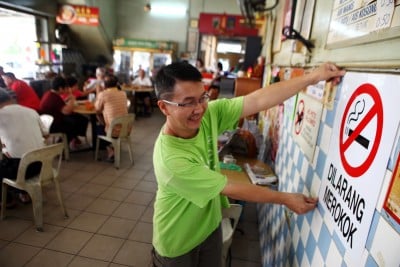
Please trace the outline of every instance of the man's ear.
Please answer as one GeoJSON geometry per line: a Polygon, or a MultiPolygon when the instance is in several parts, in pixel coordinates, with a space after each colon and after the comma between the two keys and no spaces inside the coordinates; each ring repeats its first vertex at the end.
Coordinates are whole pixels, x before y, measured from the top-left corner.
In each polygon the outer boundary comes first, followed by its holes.
{"type": "Polygon", "coordinates": [[[159,108],[165,116],[168,116],[169,114],[169,112],[167,108],[167,104],[161,100],[159,100],[158,99],[157,104],[159,108]]]}

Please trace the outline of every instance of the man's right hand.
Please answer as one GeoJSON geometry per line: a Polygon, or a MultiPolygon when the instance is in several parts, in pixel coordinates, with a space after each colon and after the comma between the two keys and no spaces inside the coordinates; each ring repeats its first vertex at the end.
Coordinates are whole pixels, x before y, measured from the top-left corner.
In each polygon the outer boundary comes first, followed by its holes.
{"type": "Polygon", "coordinates": [[[285,206],[294,212],[298,214],[303,214],[308,212],[312,210],[317,206],[318,200],[317,198],[308,197],[302,194],[298,193],[288,193],[288,194],[287,198],[285,202],[285,206]]]}

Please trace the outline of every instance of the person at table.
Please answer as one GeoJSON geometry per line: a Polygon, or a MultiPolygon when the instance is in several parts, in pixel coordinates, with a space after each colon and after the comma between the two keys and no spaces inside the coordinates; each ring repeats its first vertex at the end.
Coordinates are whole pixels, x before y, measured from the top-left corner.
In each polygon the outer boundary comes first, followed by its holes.
{"type": "Polygon", "coordinates": [[[216,100],[219,96],[220,91],[220,87],[216,85],[214,85],[212,84],[209,88],[207,92],[209,96],[209,100],[211,101],[212,100],[216,100]]]}
{"type": "Polygon", "coordinates": [[[88,95],[88,94],[93,93],[104,90],[104,78],[106,74],[106,69],[103,67],[100,67],[96,68],[96,78],[94,79],[90,79],[85,83],[83,88],[85,93],[88,95]]]}
{"type": "MultiPolygon", "coordinates": [[[[18,169],[21,158],[23,154],[31,150],[38,149],[44,147],[44,138],[43,140],[44,127],[41,121],[38,113],[34,110],[15,103],[11,98],[6,90],[0,87],[0,133],[2,146],[3,157],[0,161],[0,184],[2,183],[2,178],[7,178],[16,179],[18,169]]],[[[31,177],[38,174],[42,165],[38,162],[34,162],[27,169],[26,177],[31,177]]],[[[17,190],[19,199],[24,203],[31,201],[29,195],[23,191],[17,190]]],[[[16,204],[14,197],[10,190],[8,190],[7,199],[7,207],[11,207],[16,204]]],[[[2,190],[0,185],[0,195],[2,190]]]]}
{"type": "Polygon", "coordinates": [[[80,90],[78,85],[78,81],[75,77],[71,76],[69,76],[65,78],[67,88],[67,92],[60,94],[60,95],[64,101],[65,100],[70,97],[71,93],[75,98],[76,99],[85,99],[90,92],[89,90],[85,91],[80,90]]]}
{"type": "MultiPolygon", "coordinates": [[[[105,90],[98,93],[94,104],[98,115],[98,119],[100,123],[104,126],[104,130],[100,128],[98,130],[99,134],[104,135],[108,129],[113,119],[120,116],[128,114],[127,101],[127,97],[125,92],[121,91],[118,87],[118,80],[116,76],[110,74],[106,74],[104,80],[105,90]]],[[[107,146],[107,156],[106,161],[110,162],[114,162],[114,150],[112,146],[107,146]]],[[[112,131],[112,136],[116,137],[119,135],[120,127],[115,127],[112,131]]]]}
{"type": "Polygon", "coordinates": [[[68,141],[72,150],[76,150],[81,143],[78,136],[86,136],[86,134],[88,123],[88,119],[83,115],[72,113],[75,105],[75,97],[71,94],[64,101],[60,95],[67,92],[67,85],[65,79],[60,76],[56,76],[52,82],[52,89],[46,92],[43,96],[40,103],[40,109],[41,113],[52,115],[54,119],[50,129],[50,133],[61,132],[66,133],[68,141]]]}
{"type": "Polygon", "coordinates": [[[34,89],[25,82],[16,78],[14,74],[10,72],[2,73],[2,77],[7,87],[15,92],[17,100],[17,103],[23,106],[34,109],[35,111],[39,111],[40,100],[34,89]]]}
{"type": "MultiPolygon", "coordinates": [[[[149,77],[147,77],[145,71],[141,68],[138,73],[138,77],[137,78],[133,80],[132,85],[135,86],[151,87],[152,83],[149,77]]],[[[151,94],[148,92],[142,92],[138,94],[134,96],[137,97],[143,100],[144,106],[144,115],[147,116],[151,115],[152,106],[151,105],[151,94]]]]}
{"type": "Polygon", "coordinates": [[[239,200],[283,205],[297,214],[307,213],[316,207],[318,199],[299,193],[276,191],[267,187],[233,182],[220,172],[217,145],[219,135],[226,130],[231,130],[237,127],[239,119],[273,107],[296,94],[309,85],[315,84],[322,80],[337,80],[346,73],[333,64],[326,63],[306,75],[286,81],[273,84],[244,96],[227,99],[219,99],[208,103],[209,97],[203,86],[201,73],[190,64],[177,62],[169,65],[160,70],[155,79],[155,85],[158,101],[157,103],[166,120],[154,145],[153,158],[154,171],[158,187],[154,205],[153,228],[153,266],[161,267],[170,266],[221,266],[222,248],[221,208],[229,206],[228,198],[239,200]]]}

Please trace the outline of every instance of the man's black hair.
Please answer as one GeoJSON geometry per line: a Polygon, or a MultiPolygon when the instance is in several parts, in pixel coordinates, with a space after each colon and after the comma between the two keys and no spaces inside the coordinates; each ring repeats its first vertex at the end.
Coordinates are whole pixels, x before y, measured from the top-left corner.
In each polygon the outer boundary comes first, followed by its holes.
{"type": "Polygon", "coordinates": [[[65,78],[66,84],[68,87],[72,87],[76,85],[77,83],[78,85],[78,80],[74,77],[72,76],[68,76],[70,77],[65,78]]]}
{"type": "Polygon", "coordinates": [[[175,62],[171,64],[163,67],[158,71],[154,82],[156,91],[156,95],[158,99],[165,99],[167,95],[171,95],[174,91],[174,87],[177,81],[185,81],[202,82],[202,76],[200,72],[195,67],[188,63],[184,62],[175,62]]]}
{"type": "Polygon", "coordinates": [[[52,84],[52,89],[59,92],[60,88],[65,88],[66,86],[66,82],[64,78],[60,76],[57,76],[53,79],[52,84]]]}
{"type": "Polygon", "coordinates": [[[105,88],[109,88],[118,87],[118,78],[114,75],[110,74],[106,74],[104,78],[104,84],[105,88]]]}

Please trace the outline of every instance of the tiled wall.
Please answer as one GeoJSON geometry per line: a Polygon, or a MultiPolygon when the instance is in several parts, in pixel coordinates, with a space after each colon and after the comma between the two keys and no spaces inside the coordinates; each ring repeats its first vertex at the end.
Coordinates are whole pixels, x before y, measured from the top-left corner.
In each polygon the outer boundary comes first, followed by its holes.
{"type": "MultiPolygon", "coordinates": [[[[278,205],[258,204],[260,242],[263,266],[353,266],[348,259],[345,249],[332,227],[324,219],[324,211],[320,206],[316,210],[305,215],[299,216],[278,205]]],[[[316,149],[313,162],[309,161],[302,152],[300,148],[291,136],[292,120],[287,116],[283,116],[283,124],[280,135],[280,141],[275,170],[280,180],[279,190],[291,192],[301,192],[307,195],[317,196],[322,177],[338,103],[337,98],[333,110],[328,110],[324,108],[320,125],[316,149]]],[[[384,251],[376,252],[378,248],[382,247],[382,243],[386,242],[391,251],[396,251],[393,246],[400,249],[400,235],[386,219],[386,213],[382,211],[383,198],[387,190],[383,190],[375,210],[367,241],[360,266],[400,266],[400,253],[389,255],[384,251]]],[[[387,169],[383,188],[387,188],[387,184],[393,173],[387,169]]],[[[341,95],[341,91],[338,87],[337,97],[341,95]]]]}

